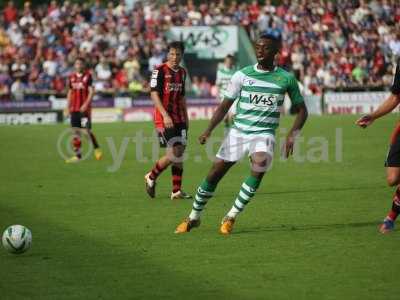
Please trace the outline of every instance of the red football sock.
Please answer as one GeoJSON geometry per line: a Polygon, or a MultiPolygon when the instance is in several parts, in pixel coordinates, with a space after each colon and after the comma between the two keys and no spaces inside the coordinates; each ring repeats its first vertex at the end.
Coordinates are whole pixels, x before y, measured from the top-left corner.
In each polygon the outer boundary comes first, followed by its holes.
{"type": "Polygon", "coordinates": [[[173,193],[174,193],[181,190],[182,180],[183,169],[175,166],[173,166],[171,167],[172,175],[173,193]]]}
{"type": "Polygon", "coordinates": [[[167,167],[163,167],[158,163],[160,162],[157,162],[151,171],[150,178],[153,180],[157,179],[157,178],[166,168],[167,167]]]}
{"type": "Polygon", "coordinates": [[[400,213],[400,192],[399,187],[398,187],[393,198],[392,208],[391,209],[388,214],[386,218],[392,220],[394,222],[400,213]]]}

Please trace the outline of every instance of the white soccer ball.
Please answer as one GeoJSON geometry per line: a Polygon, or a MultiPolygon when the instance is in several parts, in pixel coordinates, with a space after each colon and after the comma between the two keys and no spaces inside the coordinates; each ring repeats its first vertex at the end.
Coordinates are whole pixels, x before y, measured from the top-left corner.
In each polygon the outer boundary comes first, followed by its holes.
{"type": "Polygon", "coordinates": [[[32,236],[31,232],[27,227],[20,225],[12,225],[5,230],[2,237],[2,242],[3,246],[7,251],[11,253],[18,254],[22,253],[28,250],[31,246],[32,240],[32,236]]]}

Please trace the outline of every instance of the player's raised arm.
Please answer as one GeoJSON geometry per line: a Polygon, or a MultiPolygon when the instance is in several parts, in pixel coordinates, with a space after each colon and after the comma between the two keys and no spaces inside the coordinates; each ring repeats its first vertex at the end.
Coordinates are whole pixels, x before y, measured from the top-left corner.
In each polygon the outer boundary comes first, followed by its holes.
{"type": "Polygon", "coordinates": [[[209,124],[206,130],[200,135],[199,140],[200,144],[204,144],[215,128],[224,118],[227,113],[237,97],[239,96],[242,85],[243,74],[239,71],[232,76],[230,83],[224,96],[224,100],[220,103],[213,115],[209,124]]]}
{"type": "Polygon", "coordinates": [[[377,119],[389,113],[399,105],[400,101],[400,67],[398,62],[396,69],[396,71],[392,87],[391,88],[391,93],[387,99],[373,112],[371,114],[365,115],[356,121],[356,125],[361,126],[359,127],[365,128],[373,123],[377,119]]]}

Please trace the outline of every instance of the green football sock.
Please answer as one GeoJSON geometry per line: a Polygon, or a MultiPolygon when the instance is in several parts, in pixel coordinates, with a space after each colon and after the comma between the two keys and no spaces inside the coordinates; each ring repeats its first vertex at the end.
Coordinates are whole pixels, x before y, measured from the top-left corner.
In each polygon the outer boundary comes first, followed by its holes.
{"type": "Polygon", "coordinates": [[[205,179],[198,188],[195,197],[195,201],[194,199],[192,210],[189,216],[190,220],[195,220],[199,219],[202,211],[210,198],[212,197],[216,187],[217,186],[210,183],[205,179]]]}
{"type": "Polygon", "coordinates": [[[261,179],[259,179],[253,176],[249,176],[243,183],[240,190],[238,195],[231,209],[228,213],[227,216],[232,218],[236,218],[237,215],[244,210],[244,209],[254,195],[259,186],[261,182],[261,179]]]}

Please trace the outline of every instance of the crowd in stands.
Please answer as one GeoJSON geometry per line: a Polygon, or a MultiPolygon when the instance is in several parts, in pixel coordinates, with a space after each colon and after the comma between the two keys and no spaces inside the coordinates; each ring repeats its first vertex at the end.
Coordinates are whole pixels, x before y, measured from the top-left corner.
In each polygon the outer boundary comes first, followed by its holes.
{"type": "MultiPolygon", "coordinates": [[[[34,91],[64,93],[66,88],[68,75],[77,56],[84,57],[92,71],[96,91],[144,93],[148,91],[148,80],[151,70],[165,59],[167,41],[165,33],[172,25],[241,25],[246,29],[252,39],[261,32],[270,31],[279,32],[283,38],[283,48],[278,60],[279,65],[295,72],[304,87],[305,93],[320,94],[324,88],[380,86],[390,85],[393,75],[393,63],[400,54],[400,0],[350,0],[346,1],[284,0],[278,5],[272,5],[270,0],[246,2],[242,1],[201,1],[197,7],[191,0],[185,1],[172,0],[164,1],[135,1],[133,7],[127,6],[123,0],[118,3],[97,1],[92,4],[63,1],[53,1],[48,5],[32,6],[30,2],[25,2],[23,8],[17,9],[11,0],[6,4],[0,16],[0,97],[10,95],[17,100],[23,99],[24,93],[34,91]]],[[[193,91],[196,95],[208,97],[215,94],[215,86],[204,77],[193,77],[193,91]]]]}

